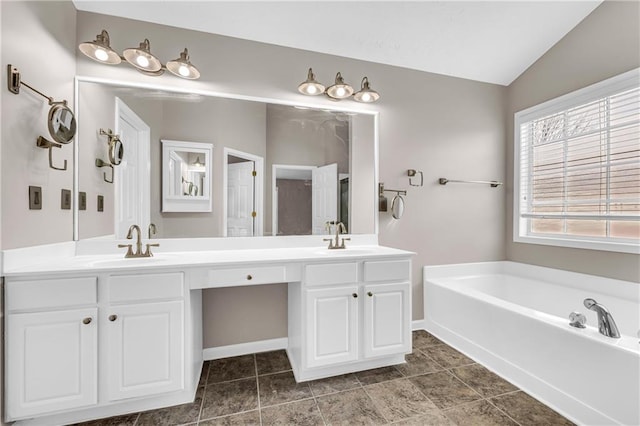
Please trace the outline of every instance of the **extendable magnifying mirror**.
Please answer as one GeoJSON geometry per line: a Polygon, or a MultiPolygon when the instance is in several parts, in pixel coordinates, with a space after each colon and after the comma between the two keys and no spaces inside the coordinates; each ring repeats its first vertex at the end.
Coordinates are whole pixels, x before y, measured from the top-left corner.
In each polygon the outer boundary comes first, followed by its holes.
{"type": "Polygon", "coordinates": [[[21,80],[21,76],[18,70],[10,64],[7,67],[8,87],[9,91],[14,94],[19,94],[21,86],[25,86],[32,91],[46,99],[51,107],[48,114],[48,129],[54,141],[61,144],[68,144],[74,138],[76,131],[76,120],[74,114],[68,106],[66,100],[56,101],[28,84],[21,80]]]}
{"type": "Polygon", "coordinates": [[[400,194],[396,194],[392,201],[391,209],[392,213],[392,217],[395,219],[400,219],[402,216],[404,212],[404,200],[400,194]]]}
{"type": "Polygon", "coordinates": [[[107,136],[108,140],[108,155],[110,163],[115,166],[119,165],[122,161],[124,156],[124,148],[123,144],[118,135],[113,133],[111,129],[107,129],[107,132],[103,129],[99,129],[99,135],[107,136]]]}
{"type": "Polygon", "coordinates": [[[76,132],[76,122],[74,114],[66,104],[66,100],[62,102],[53,102],[48,115],[48,128],[51,136],[57,143],[66,144],[71,142],[76,132]]]}

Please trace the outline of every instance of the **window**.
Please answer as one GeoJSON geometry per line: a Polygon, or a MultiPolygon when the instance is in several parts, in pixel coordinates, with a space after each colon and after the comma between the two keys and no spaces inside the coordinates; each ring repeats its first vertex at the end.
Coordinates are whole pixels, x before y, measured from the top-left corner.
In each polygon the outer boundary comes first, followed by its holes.
{"type": "Polygon", "coordinates": [[[640,68],[522,111],[515,114],[514,241],[541,244],[636,253],[640,253],[640,68]]]}

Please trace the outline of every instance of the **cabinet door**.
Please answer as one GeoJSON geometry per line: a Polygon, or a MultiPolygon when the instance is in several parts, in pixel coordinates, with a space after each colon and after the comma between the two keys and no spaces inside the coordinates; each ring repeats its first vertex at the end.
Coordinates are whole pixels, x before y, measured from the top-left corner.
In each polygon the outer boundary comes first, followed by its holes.
{"type": "Polygon", "coordinates": [[[184,352],[183,301],[167,302],[114,306],[109,307],[106,312],[106,320],[107,346],[105,352],[107,360],[108,399],[112,401],[128,398],[151,395],[184,389],[184,352]]]}
{"type": "Polygon", "coordinates": [[[399,283],[397,284],[381,284],[364,286],[363,300],[364,304],[364,322],[363,327],[364,335],[363,340],[365,357],[372,357],[406,353],[411,351],[411,329],[410,283],[399,283]]]}
{"type": "Polygon", "coordinates": [[[306,290],[306,367],[317,367],[356,360],[358,356],[358,290],[357,286],[346,286],[338,288],[318,289],[306,290]]]}
{"type": "Polygon", "coordinates": [[[7,409],[9,418],[14,419],[56,411],[65,410],[97,404],[97,308],[82,309],[53,312],[14,314],[7,315],[6,379],[7,399],[7,409]]]}

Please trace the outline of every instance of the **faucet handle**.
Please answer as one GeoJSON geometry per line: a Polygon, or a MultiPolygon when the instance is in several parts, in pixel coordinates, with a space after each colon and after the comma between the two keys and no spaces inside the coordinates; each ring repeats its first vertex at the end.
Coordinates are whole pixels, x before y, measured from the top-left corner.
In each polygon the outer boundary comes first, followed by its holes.
{"type": "Polygon", "coordinates": [[[345,248],[345,241],[349,241],[352,239],[350,238],[342,238],[341,245],[340,247],[343,248],[345,248]]]}
{"type": "Polygon", "coordinates": [[[125,255],[125,258],[131,257],[133,256],[132,245],[133,244],[118,244],[118,248],[127,248],[127,251],[125,255]]]}
{"type": "Polygon", "coordinates": [[[330,249],[334,248],[334,246],[333,239],[331,238],[327,238],[323,239],[323,241],[327,242],[328,240],[329,244],[328,248],[330,249]]]}
{"type": "Polygon", "coordinates": [[[585,324],[586,324],[587,320],[585,315],[579,312],[575,311],[569,315],[570,324],[569,325],[576,328],[586,328],[585,324]]]}
{"type": "Polygon", "coordinates": [[[152,247],[158,247],[161,245],[158,243],[147,243],[146,246],[146,250],[144,254],[145,257],[152,257],[153,255],[153,254],[150,249],[152,247]]]}

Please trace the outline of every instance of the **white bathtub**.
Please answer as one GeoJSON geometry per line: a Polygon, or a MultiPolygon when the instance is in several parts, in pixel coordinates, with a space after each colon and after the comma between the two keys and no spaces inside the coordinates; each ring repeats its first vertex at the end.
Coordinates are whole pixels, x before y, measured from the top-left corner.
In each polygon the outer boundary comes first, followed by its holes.
{"type": "Polygon", "coordinates": [[[511,262],[488,262],[424,267],[425,329],[539,399],[576,423],[589,425],[640,424],[640,346],[637,334],[640,329],[640,284],[511,262]],[[583,299],[590,297],[609,308],[622,335],[618,340],[598,334],[597,315],[583,306],[583,299]],[[580,311],[588,317],[587,328],[580,329],[569,326],[568,316],[573,311],[580,311]]]}

